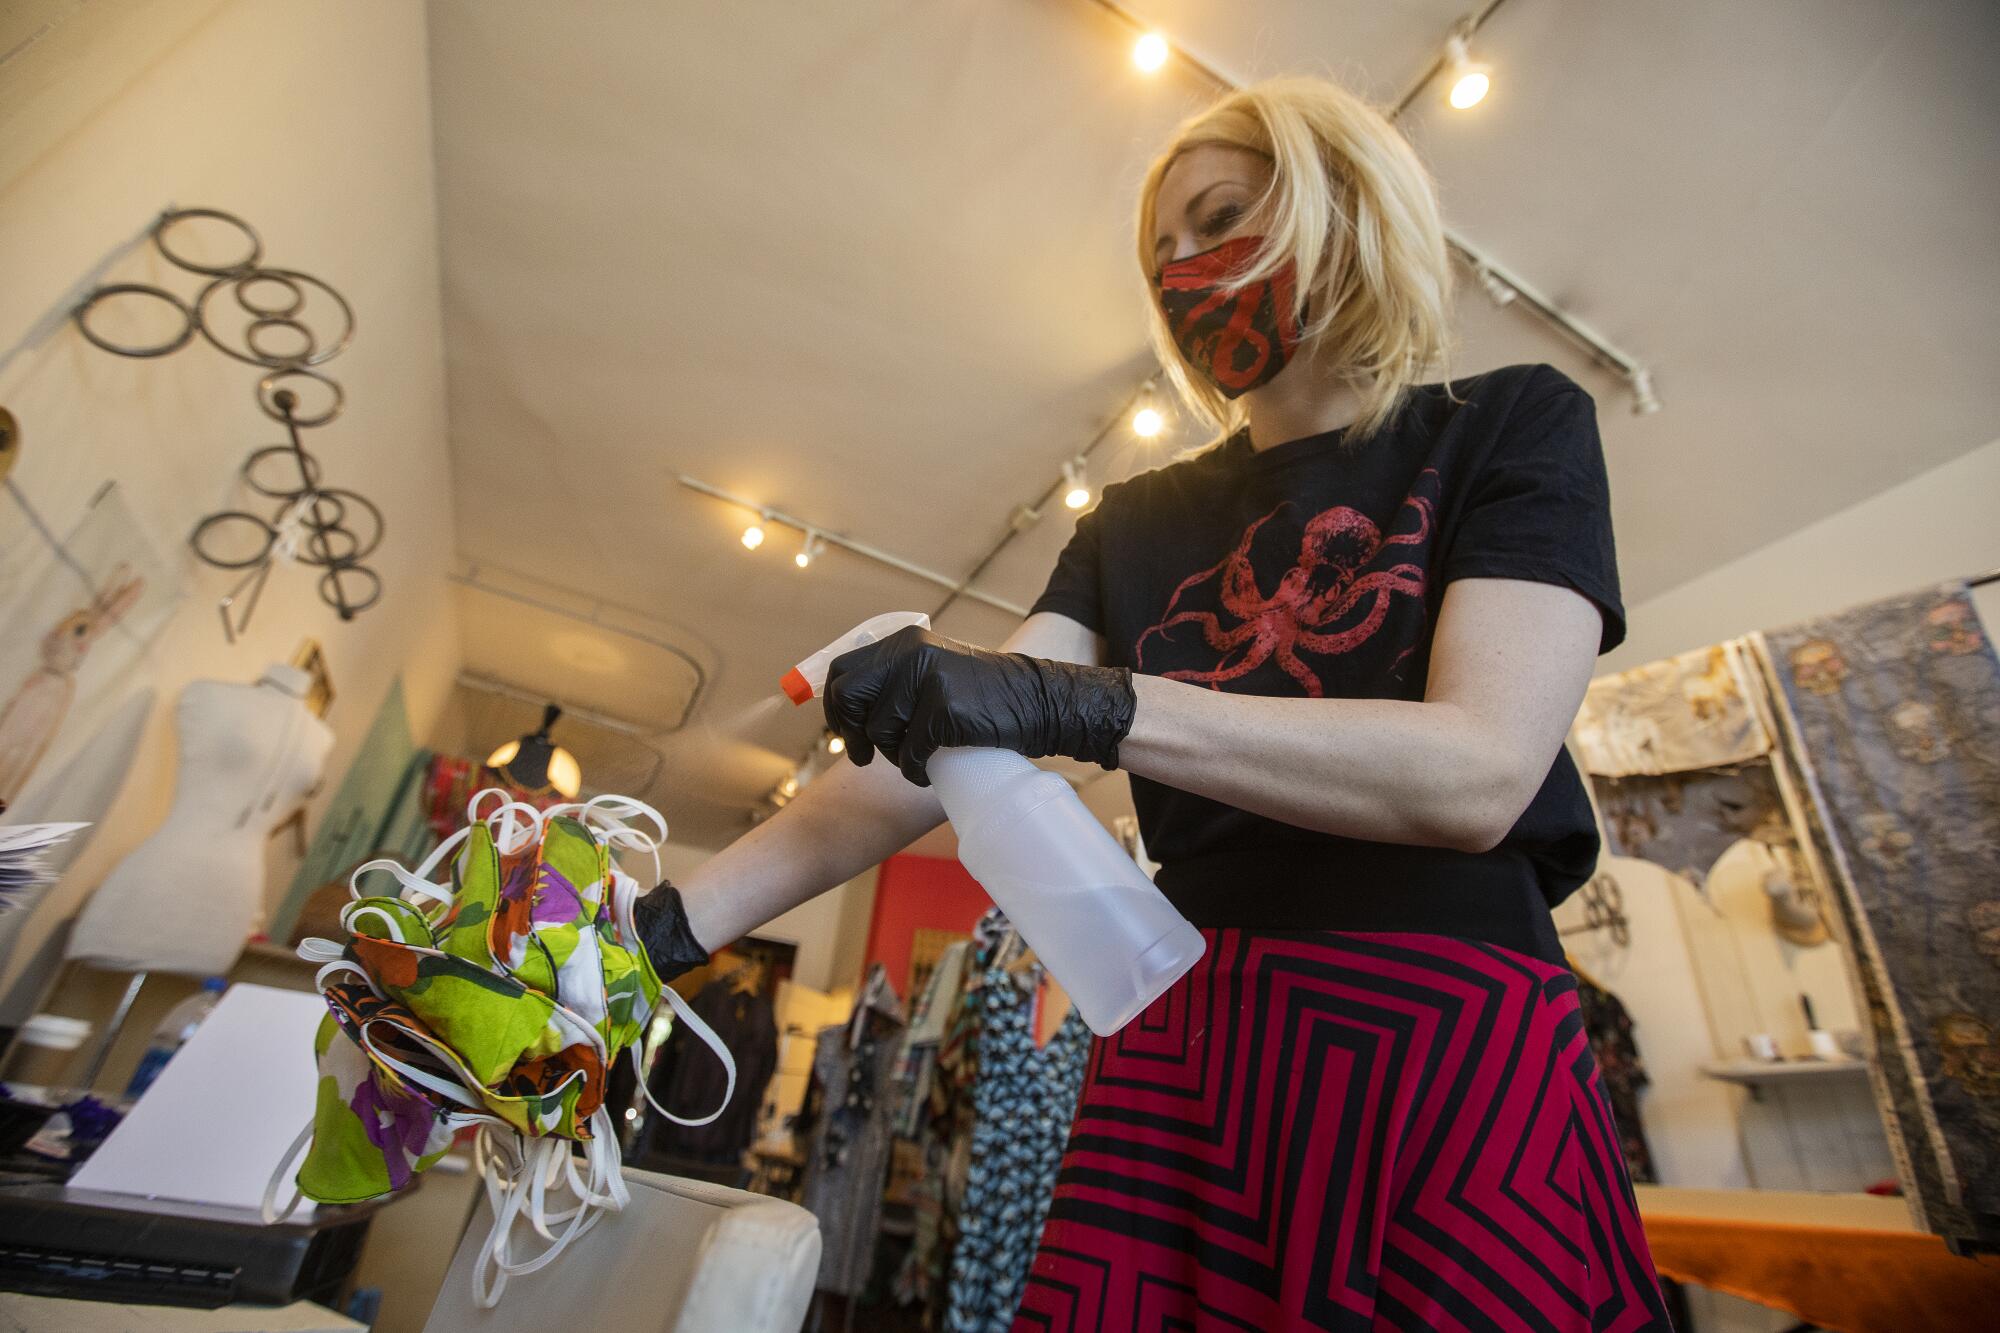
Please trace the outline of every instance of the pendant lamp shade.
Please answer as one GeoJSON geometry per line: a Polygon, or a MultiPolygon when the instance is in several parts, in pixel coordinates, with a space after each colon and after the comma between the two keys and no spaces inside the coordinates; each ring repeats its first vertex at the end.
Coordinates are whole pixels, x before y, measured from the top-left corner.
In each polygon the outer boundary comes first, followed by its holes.
{"type": "Polygon", "coordinates": [[[572,753],[553,742],[550,736],[551,729],[561,715],[560,707],[552,703],[546,706],[541,724],[537,730],[500,746],[487,758],[486,765],[513,785],[531,793],[542,794],[552,791],[572,800],[578,795],[581,784],[580,765],[572,753]]]}

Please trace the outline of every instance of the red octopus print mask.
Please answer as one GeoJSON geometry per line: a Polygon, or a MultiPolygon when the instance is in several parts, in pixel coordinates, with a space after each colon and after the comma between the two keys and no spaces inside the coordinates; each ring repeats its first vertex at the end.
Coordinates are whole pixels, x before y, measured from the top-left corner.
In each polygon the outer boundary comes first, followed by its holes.
{"type": "Polygon", "coordinates": [[[1298,342],[1298,328],[1292,316],[1297,269],[1289,259],[1271,276],[1231,291],[1230,284],[1265,242],[1260,236],[1239,236],[1210,249],[1164,265],[1156,278],[1160,303],[1177,346],[1189,362],[1204,372],[1227,398],[1233,399],[1273,379],[1288,363],[1298,342]]]}

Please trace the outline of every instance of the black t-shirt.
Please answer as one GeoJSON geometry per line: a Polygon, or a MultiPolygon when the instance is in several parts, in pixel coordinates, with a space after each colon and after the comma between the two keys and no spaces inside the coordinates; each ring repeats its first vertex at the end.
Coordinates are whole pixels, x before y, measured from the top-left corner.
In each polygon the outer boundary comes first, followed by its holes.
{"type": "MultiPolygon", "coordinates": [[[[1421,700],[1425,692],[1432,635],[1447,584],[1460,577],[1525,579],[1573,588],[1603,614],[1602,653],[1624,638],[1603,457],[1590,395],[1554,367],[1535,364],[1414,389],[1389,427],[1351,446],[1339,430],[1253,451],[1245,431],[1209,451],[1106,488],[1099,505],[1081,519],[1034,611],[1060,612],[1105,636],[1107,664],[1247,695],[1421,700]]],[[[1565,751],[1503,843],[1481,854],[1338,837],[1287,824],[1134,775],[1130,781],[1147,851],[1162,864],[1158,884],[1195,925],[1277,929],[1410,930],[1480,939],[1560,962],[1549,910],[1593,873],[1599,842],[1582,781],[1565,751]]]]}

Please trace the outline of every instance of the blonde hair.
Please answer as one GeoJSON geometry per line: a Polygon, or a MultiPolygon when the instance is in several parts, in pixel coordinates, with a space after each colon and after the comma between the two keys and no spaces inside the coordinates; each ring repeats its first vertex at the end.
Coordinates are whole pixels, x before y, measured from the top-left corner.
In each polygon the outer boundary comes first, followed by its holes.
{"type": "MultiPolygon", "coordinates": [[[[1296,77],[1270,80],[1236,91],[1182,124],[1144,177],[1138,201],[1138,260],[1150,283],[1155,271],[1155,207],[1161,180],[1178,156],[1202,144],[1222,144],[1254,151],[1272,161],[1272,181],[1253,212],[1266,220],[1263,245],[1240,275],[1240,286],[1271,276],[1289,259],[1297,266],[1293,316],[1300,328],[1300,358],[1330,361],[1360,386],[1364,407],[1351,435],[1366,438],[1392,418],[1405,392],[1446,356],[1451,274],[1433,180],[1404,137],[1376,109],[1330,81],[1296,77]]],[[[1229,399],[1180,353],[1154,292],[1150,334],[1160,360],[1193,413],[1230,435],[1245,424],[1243,402],[1229,399]]]]}

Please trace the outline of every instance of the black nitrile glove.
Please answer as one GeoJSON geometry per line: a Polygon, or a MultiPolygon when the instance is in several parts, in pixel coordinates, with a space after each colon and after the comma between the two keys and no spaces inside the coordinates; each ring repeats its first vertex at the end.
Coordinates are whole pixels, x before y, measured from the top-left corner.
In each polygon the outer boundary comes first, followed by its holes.
{"type": "Polygon", "coordinates": [[[634,925],[656,973],[664,983],[709,962],[709,954],[695,938],[690,928],[679,891],[670,881],[662,880],[651,892],[637,899],[633,906],[634,925]]]}
{"type": "Polygon", "coordinates": [[[878,748],[915,784],[928,787],[927,762],[936,749],[950,747],[1005,748],[1031,758],[1059,755],[1116,768],[1119,744],[1131,730],[1136,704],[1129,669],[1086,666],[979,649],[911,626],[877,642],[835,657],[829,667],[823,701],[828,726],[843,738],[855,763],[867,765],[878,748]]]}

